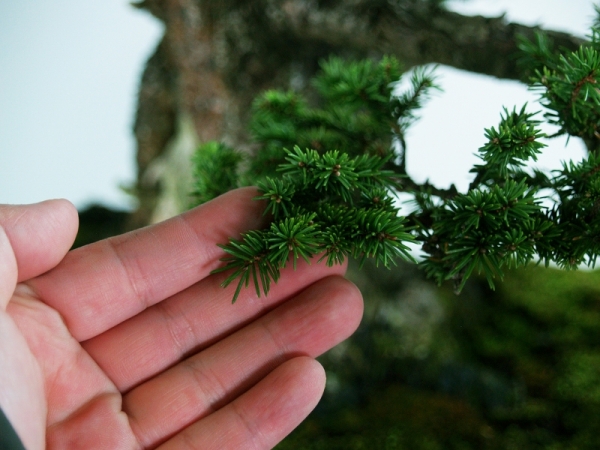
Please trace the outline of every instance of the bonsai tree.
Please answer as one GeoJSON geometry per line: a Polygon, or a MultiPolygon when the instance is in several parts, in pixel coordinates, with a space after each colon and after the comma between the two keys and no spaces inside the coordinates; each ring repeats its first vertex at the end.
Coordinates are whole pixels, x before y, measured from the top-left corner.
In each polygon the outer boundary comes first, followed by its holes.
{"type": "Polygon", "coordinates": [[[202,202],[238,185],[256,183],[273,221],[267,229],[251,231],[222,246],[228,255],[220,271],[231,271],[223,285],[237,281],[234,302],[244,286],[254,285],[257,295],[266,294],[284,266],[319,254],[330,265],[341,263],[348,257],[371,258],[389,268],[397,257],[413,260],[410,244],[418,244],[423,254],[418,263],[438,284],[451,279],[458,293],[473,272],[483,273],[493,288],[495,278],[503,278],[503,268],[523,266],[535,259],[571,270],[582,264],[594,266],[600,247],[600,173],[600,131],[600,92],[598,88],[600,61],[598,33],[594,27],[590,39],[574,51],[556,51],[548,37],[538,32],[534,40],[520,39],[521,63],[528,75],[531,88],[539,92],[543,114],[521,105],[504,109],[498,124],[483,131],[487,141],[478,151],[480,162],[471,169],[473,179],[465,193],[413,181],[406,171],[406,130],[416,119],[417,110],[437,86],[434,69],[422,68],[412,71],[410,90],[398,93],[396,86],[403,75],[400,63],[393,57],[385,57],[377,62],[371,60],[349,61],[333,57],[321,62],[321,71],[311,84],[315,91],[305,95],[294,91],[267,90],[254,101],[249,129],[256,151],[248,158],[222,143],[210,142],[199,147],[194,157],[196,202],[202,202]],[[564,134],[585,140],[590,155],[581,162],[566,162],[561,169],[549,174],[527,167],[545,147],[544,140],[564,134]],[[542,119],[559,127],[559,132],[549,137],[538,128],[542,119]],[[411,195],[411,208],[403,207],[393,196],[400,192],[411,195]]]}

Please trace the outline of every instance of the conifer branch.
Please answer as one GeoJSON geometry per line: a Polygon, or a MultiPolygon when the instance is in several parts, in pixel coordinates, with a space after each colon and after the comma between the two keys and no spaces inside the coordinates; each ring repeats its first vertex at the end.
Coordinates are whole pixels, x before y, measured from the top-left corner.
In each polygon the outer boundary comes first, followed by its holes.
{"type": "Polygon", "coordinates": [[[231,240],[228,244],[220,246],[230,255],[222,260],[227,264],[214,272],[233,271],[223,283],[224,287],[239,278],[233,301],[237,300],[243,286],[253,282],[257,295],[268,294],[271,283],[277,281],[281,270],[291,261],[295,269],[299,257],[309,263],[316,254],[322,254],[320,260],[326,260],[327,265],[342,264],[350,255],[363,261],[373,257],[377,263],[389,267],[397,257],[414,261],[405,242],[415,242],[404,226],[404,218],[400,216],[389,193],[394,184],[391,178],[392,173],[381,169],[386,160],[375,156],[362,155],[351,159],[346,153],[333,151],[322,154],[310,149],[304,150],[297,147],[287,151],[286,162],[280,165],[279,170],[284,175],[279,179],[268,178],[259,184],[259,199],[267,201],[266,213],[274,217],[269,229],[243,234],[241,240],[231,240]]]}
{"type": "MultiPolygon", "coordinates": [[[[258,296],[267,294],[283,268],[302,259],[309,262],[315,257],[329,265],[340,264],[352,256],[363,264],[367,257],[388,268],[398,259],[414,260],[408,244],[420,243],[424,257],[419,263],[430,277],[439,283],[451,280],[459,292],[473,273],[482,273],[493,288],[496,278],[502,279],[505,269],[526,265],[536,259],[547,264],[554,262],[563,268],[575,268],[584,263],[593,267],[600,252],[600,150],[600,98],[600,61],[598,31],[593,30],[591,41],[576,52],[558,54],[542,34],[533,42],[521,40],[522,63],[530,65],[531,87],[539,92],[545,121],[560,127],[558,133],[584,138],[593,152],[580,163],[569,162],[551,175],[529,168],[543,150],[547,137],[540,129],[541,118],[525,108],[504,109],[499,124],[483,131],[487,141],[477,152],[481,162],[472,168],[474,178],[466,192],[458,192],[456,188],[440,189],[430,183],[417,183],[405,173],[406,130],[416,119],[418,110],[436,86],[432,69],[414,70],[410,88],[402,94],[394,91],[401,74],[399,61],[387,57],[377,64],[371,61],[347,62],[337,58],[326,61],[313,85],[322,98],[316,108],[296,92],[268,91],[255,101],[250,127],[259,149],[244,172],[239,170],[241,159],[231,148],[206,143],[195,157],[197,178],[222,170],[221,190],[231,189],[234,177],[243,184],[257,184],[272,221],[266,229],[251,231],[220,246],[225,250],[224,266],[214,272],[229,272],[222,285],[238,282],[232,301],[236,301],[243,288],[252,284],[258,296]],[[393,192],[412,194],[415,209],[406,217],[401,216],[393,192]]],[[[209,181],[198,179],[195,196],[200,199],[220,193],[209,181]]]]}

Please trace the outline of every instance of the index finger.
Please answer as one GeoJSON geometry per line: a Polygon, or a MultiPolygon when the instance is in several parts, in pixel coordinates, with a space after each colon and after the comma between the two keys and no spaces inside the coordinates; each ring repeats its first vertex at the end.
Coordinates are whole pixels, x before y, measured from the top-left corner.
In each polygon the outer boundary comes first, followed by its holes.
{"type": "Polygon", "coordinates": [[[161,223],[89,245],[69,252],[58,266],[49,272],[27,282],[37,297],[60,313],[74,337],[80,341],[93,337],[135,315],[150,306],[188,287],[207,276],[219,263],[222,252],[216,245],[249,229],[259,228],[263,222],[262,212],[265,207],[259,202],[251,201],[256,194],[255,188],[244,188],[233,191],[190,211],[161,223]]]}

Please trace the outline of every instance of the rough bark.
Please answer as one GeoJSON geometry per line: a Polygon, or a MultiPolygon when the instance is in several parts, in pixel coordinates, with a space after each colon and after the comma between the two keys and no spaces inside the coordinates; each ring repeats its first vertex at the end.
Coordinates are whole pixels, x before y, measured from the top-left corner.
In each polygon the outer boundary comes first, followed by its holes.
{"type": "MultiPolygon", "coordinates": [[[[165,24],[165,35],[156,52],[149,61],[141,83],[135,130],[138,146],[139,175],[135,189],[141,205],[132,219],[131,226],[139,226],[150,221],[161,190],[160,180],[152,176],[152,161],[165,152],[169,142],[178,138],[177,125],[181,117],[191,117],[196,136],[188,142],[218,139],[243,150],[249,148],[245,126],[253,98],[261,91],[272,87],[303,90],[318,67],[319,60],[333,54],[356,58],[394,54],[409,67],[429,63],[439,63],[470,71],[502,78],[517,79],[521,76],[514,57],[517,34],[532,37],[537,28],[507,23],[504,18],[469,17],[447,11],[430,1],[418,0],[389,1],[377,0],[254,0],[145,0],[136,5],[151,12],[165,24]]],[[[574,49],[581,41],[565,33],[549,32],[557,46],[574,49]]]]}
{"type": "Polygon", "coordinates": [[[161,189],[159,180],[150,176],[149,168],[152,164],[164,151],[167,144],[175,133],[176,104],[175,100],[176,90],[175,81],[177,74],[170,56],[170,50],[165,38],[158,46],[155,52],[148,61],[140,85],[136,117],[134,125],[134,129],[137,145],[136,159],[138,172],[137,182],[133,191],[139,202],[139,206],[129,221],[129,228],[138,228],[146,224],[156,205],[156,201],[161,189]]]}

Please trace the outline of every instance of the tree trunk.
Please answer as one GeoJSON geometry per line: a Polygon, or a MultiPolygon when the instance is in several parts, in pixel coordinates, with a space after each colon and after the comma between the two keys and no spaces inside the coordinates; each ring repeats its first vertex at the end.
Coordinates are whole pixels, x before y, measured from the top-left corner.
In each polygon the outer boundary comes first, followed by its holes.
{"type": "MultiPolygon", "coordinates": [[[[395,55],[409,68],[420,64],[439,63],[470,71],[502,78],[519,79],[521,75],[515,60],[516,36],[522,34],[531,38],[537,29],[507,22],[503,18],[469,17],[447,11],[428,0],[398,0],[394,2],[379,0],[256,0],[251,2],[239,0],[145,0],[135,5],[151,12],[165,24],[165,34],[154,55],[149,60],[141,82],[135,128],[139,171],[135,189],[140,205],[129,226],[138,227],[177,211],[175,207],[159,208],[172,200],[161,198],[170,182],[164,179],[167,167],[190,156],[198,142],[218,140],[246,152],[250,148],[245,127],[253,100],[259,92],[271,88],[304,90],[317,69],[319,60],[335,54],[351,58],[378,57],[384,54],[395,55]]],[[[566,33],[549,32],[557,46],[574,49],[582,42],[566,33]]]]}

